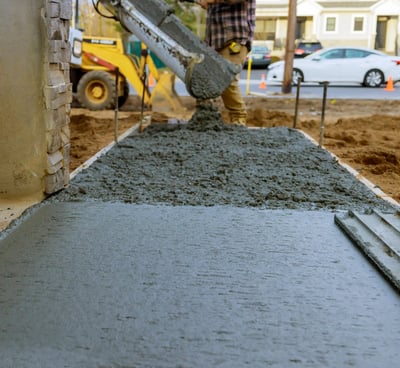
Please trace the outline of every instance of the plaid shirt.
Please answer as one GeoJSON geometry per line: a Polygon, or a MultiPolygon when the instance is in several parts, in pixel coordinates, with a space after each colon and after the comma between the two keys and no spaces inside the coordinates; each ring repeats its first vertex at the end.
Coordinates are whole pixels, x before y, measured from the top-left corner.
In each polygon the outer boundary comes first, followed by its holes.
{"type": "Polygon", "coordinates": [[[254,36],[256,0],[223,0],[218,3],[214,4],[208,6],[207,11],[206,41],[208,45],[219,51],[226,46],[232,41],[234,41],[247,46],[250,50],[252,41],[254,36]]]}

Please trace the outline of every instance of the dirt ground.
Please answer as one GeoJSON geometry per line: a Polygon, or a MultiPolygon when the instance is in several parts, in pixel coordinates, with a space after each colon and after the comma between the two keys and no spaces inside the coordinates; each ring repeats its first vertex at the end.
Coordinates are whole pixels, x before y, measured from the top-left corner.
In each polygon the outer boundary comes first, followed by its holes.
{"type": "MultiPolygon", "coordinates": [[[[349,165],[395,200],[400,202],[400,102],[393,100],[328,100],[326,104],[322,143],[325,148],[336,155],[341,161],[349,165]]],[[[91,111],[73,107],[71,115],[71,172],[78,167],[102,148],[113,141],[116,133],[115,126],[115,111],[91,111]]],[[[294,98],[262,97],[247,97],[246,102],[249,114],[248,127],[275,127],[282,126],[293,127],[294,122],[295,102],[294,98]]],[[[303,99],[299,101],[296,127],[309,135],[320,143],[321,132],[322,100],[303,99]]],[[[128,101],[118,114],[118,125],[117,134],[120,134],[139,122],[142,116],[140,100],[132,95],[128,101]]],[[[181,119],[190,119],[196,102],[190,97],[184,97],[182,100],[187,110],[185,114],[172,116],[181,119]]],[[[152,114],[152,122],[168,121],[171,117],[161,114],[152,114]]],[[[222,113],[223,119],[227,122],[227,115],[219,101],[215,101],[222,113]]],[[[145,110],[143,115],[149,115],[149,111],[145,110]]]]}

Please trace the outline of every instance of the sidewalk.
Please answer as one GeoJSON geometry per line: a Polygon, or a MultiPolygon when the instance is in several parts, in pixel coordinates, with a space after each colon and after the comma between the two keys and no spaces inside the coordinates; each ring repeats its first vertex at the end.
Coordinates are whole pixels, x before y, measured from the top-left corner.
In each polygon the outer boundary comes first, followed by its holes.
{"type": "Polygon", "coordinates": [[[397,365],[400,340],[400,297],[334,224],[333,213],[323,211],[267,210],[228,207],[157,206],[93,202],[53,203],[36,209],[0,243],[0,359],[3,368],[104,367],[339,367],[388,367],[397,365]]]}

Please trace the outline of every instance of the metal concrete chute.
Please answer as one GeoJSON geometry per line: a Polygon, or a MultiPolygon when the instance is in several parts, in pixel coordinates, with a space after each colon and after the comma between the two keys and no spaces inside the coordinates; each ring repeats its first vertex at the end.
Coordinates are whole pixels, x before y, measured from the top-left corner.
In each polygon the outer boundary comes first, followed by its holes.
{"type": "Polygon", "coordinates": [[[154,52],[185,84],[188,91],[193,97],[200,99],[209,99],[218,97],[230,85],[236,74],[240,72],[242,66],[231,63],[220,56],[217,52],[200,41],[173,13],[173,9],[162,0],[99,0],[107,10],[111,12],[120,23],[130,32],[134,34],[154,52]]]}

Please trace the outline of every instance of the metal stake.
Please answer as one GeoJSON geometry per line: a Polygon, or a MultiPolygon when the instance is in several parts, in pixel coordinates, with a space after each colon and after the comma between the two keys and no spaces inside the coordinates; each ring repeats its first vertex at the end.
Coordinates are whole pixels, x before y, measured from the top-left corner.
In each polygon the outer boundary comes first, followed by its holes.
{"type": "Polygon", "coordinates": [[[294,129],[296,129],[297,121],[298,112],[298,108],[300,92],[302,78],[300,75],[297,80],[297,88],[296,95],[295,110],[293,126],[294,129]]]}
{"type": "Polygon", "coordinates": [[[118,101],[118,94],[119,74],[119,69],[117,66],[115,70],[116,75],[115,86],[115,99],[114,106],[115,104],[114,119],[114,139],[116,144],[118,145],[118,112],[119,108],[118,101]]]}
{"type": "Polygon", "coordinates": [[[323,145],[324,127],[325,113],[326,103],[327,89],[329,82],[325,82],[327,81],[323,82],[324,87],[323,94],[323,101],[321,117],[320,132],[319,146],[321,147],[323,145]]]}

